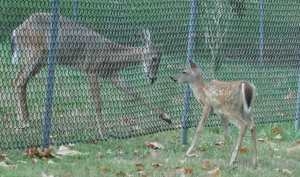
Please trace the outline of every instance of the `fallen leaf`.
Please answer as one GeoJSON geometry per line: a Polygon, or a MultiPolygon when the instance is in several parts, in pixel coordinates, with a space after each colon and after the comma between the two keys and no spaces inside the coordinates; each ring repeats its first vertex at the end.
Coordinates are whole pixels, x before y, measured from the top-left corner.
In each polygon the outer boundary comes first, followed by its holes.
{"type": "Polygon", "coordinates": [[[162,164],[154,163],[153,162],[152,166],[157,168],[162,166],[162,164]]]}
{"type": "Polygon", "coordinates": [[[198,155],[196,154],[189,154],[185,156],[189,157],[198,157],[198,155]]]}
{"type": "Polygon", "coordinates": [[[155,149],[161,148],[159,149],[164,149],[164,146],[161,144],[156,142],[152,143],[146,142],[144,143],[146,147],[147,146],[155,149]]]}
{"type": "Polygon", "coordinates": [[[287,152],[293,151],[297,149],[300,149],[300,144],[296,144],[294,147],[288,148],[287,147],[287,152]]]}
{"type": "Polygon", "coordinates": [[[38,160],[37,162],[37,159],[32,159],[32,164],[37,164],[38,160]]]}
{"type": "Polygon", "coordinates": [[[100,152],[96,155],[96,159],[100,158],[99,159],[106,157],[104,156],[106,155],[104,155],[100,152]]]}
{"type": "Polygon", "coordinates": [[[290,170],[286,169],[282,169],[282,171],[283,173],[292,174],[292,172],[290,170]]]}
{"type": "Polygon", "coordinates": [[[184,174],[189,174],[193,173],[193,169],[191,168],[185,168],[184,170],[184,174]]]}
{"type": "Polygon", "coordinates": [[[206,160],[202,162],[202,169],[204,170],[208,170],[210,166],[210,161],[206,160]]]}
{"type": "Polygon", "coordinates": [[[240,150],[240,153],[246,153],[247,151],[247,149],[245,148],[240,148],[239,152],[240,150]]]}
{"type": "Polygon", "coordinates": [[[160,154],[156,151],[150,151],[150,155],[153,157],[158,157],[159,155],[160,154]]]}
{"type": "Polygon", "coordinates": [[[83,154],[77,151],[71,150],[70,148],[63,146],[61,146],[57,152],[57,154],[62,155],[80,155],[83,154]]]}
{"type": "Polygon", "coordinates": [[[0,162],[0,166],[3,167],[12,169],[16,169],[17,167],[17,165],[6,164],[5,162],[0,162]]]}
{"type": "Polygon", "coordinates": [[[181,157],[179,160],[180,163],[184,163],[186,160],[186,158],[182,159],[181,157]]]}
{"type": "Polygon", "coordinates": [[[266,142],[269,143],[271,142],[270,138],[266,138],[266,142]]]}
{"type": "Polygon", "coordinates": [[[107,173],[109,172],[108,169],[107,170],[104,166],[100,166],[102,167],[100,168],[102,172],[107,173]]]}
{"type": "Polygon", "coordinates": [[[6,157],[6,155],[4,154],[0,154],[0,159],[5,159],[6,157]]]}
{"type": "Polygon", "coordinates": [[[214,144],[218,147],[220,147],[224,146],[224,143],[221,141],[214,144]]]}
{"type": "Polygon", "coordinates": [[[281,159],[282,158],[281,154],[280,156],[273,156],[276,158],[281,159]]]}
{"type": "Polygon", "coordinates": [[[262,138],[261,138],[256,139],[260,142],[265,142],[266,140],[262,138]]]}
{"type": "Polygon", "coordinates": [[[137,172],[143,176],[141,177],[146,177],[146,172],[144,171],[139,171],[137,172]]]}
{"type": "Polygon", "coordinates": [[[144,169],[144,165],[140,163],[138,163],[137,165],[136,163],[137,171],[143,171],[144,169]]]}
{"type": "Polygon", "coordinates": [[[27,162],[25,161],[16,161],[19,163],[27,164],[27,162]]]}
{"type": "Polygon", "coordinates": [[[36,148],[32,150],[31,148],[27,148],[26,153],[26,157],[32,158],[34,155],[38,154],[38,147],[34,147],[36,148]]]}
{"type": "Polygon", "coordinates": [[[214,170],[208,172],[209,175],[215,177],[216,176],[221,177],[221,172],[219,167],[215,166],[214,165],[214,170]]]}
{"type": "Polygon", "coordinates": [[[122,177],[126,176],[126,173],[121,171],[117,171],[119,172],[116,172],[116,176],[124,176],[122,177]]]}
{"type": "Polygon", "coordinates": [[[42,177],[54,177],[54,175],[48,175],[44,173],[42,173],[42,177]]]}
{"type": "Polygon", "coordinates": [[[274,127],[270,130],[273,134],[274,133],[282,134],[281,130],[276,126],[274,127]]]}
{"type": "Polygon", "coordinates": [[[38,155],[40,158],[45,157],[46,158],[51,157],[51,153],[52,149],[51,147],[49,148],[45,148],[43,151],[38,149],[38,155]]]}
{"type": "Polygon", "coordinates": [[[277,140],[282,140],[283,139],[281,134],[278,134],[273,138],[277,140]]]}
{"type": "Polygon", "coordinates": [[[54,164],[54,160],[53,162],[50,158],[47,162],[49,163],[47,164],[54,164]]]}
{"type": "Polygon", "coordinates": [[[91,144],[98,145],[98,141],[93,140],[89,140],[89,144],[91,144]]]}

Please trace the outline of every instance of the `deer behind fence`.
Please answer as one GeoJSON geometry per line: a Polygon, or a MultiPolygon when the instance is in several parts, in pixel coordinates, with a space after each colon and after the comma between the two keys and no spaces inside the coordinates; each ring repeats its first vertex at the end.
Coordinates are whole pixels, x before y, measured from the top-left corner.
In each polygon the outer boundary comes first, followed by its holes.
{"type": "MultiPolygon", "coordinates": [[[[67,68],[85,73],[90,87],[90,92],[96,108],[97,116],[97,121],[100,135],[105,137],[105,127],[101,112],[101,108],[100,87],[98,81],[98,77],[102,77],[105,80],[112,83],[116,87],[126,93],[131,95],[149,108],[157,115],[159,119],[171,123],[169,116],[159,109],[149,103],[128,83],[123,79],[119,71],[125,68],[143,64],[146,75],[152,84],[156,79],[161,59],[161,48],[158,46],[153,46],[151,43],[150,33],[148,29],[142,29],[142,39],[146,46],[140,47],[127,47],[111,41],[103,36],[60,15],[58,24],[57,49],[56,63],[67,68]]],[[[12,32],[11,41],[11,55],[13,64],[17,64],[20,53],[22,50],[22,58],[20,70],[17,74],[14,80],[15,93],[15,97],[18,109],[17,115],[20,126],[28,125],[30,121],[30,115],[28,109],[26,97],[26,89],[28,81],[38,73],[42,68],[46,66],[49,52],[49,45],[51,25],[51,13],[37,13],[32,15],[12,32]]]]}

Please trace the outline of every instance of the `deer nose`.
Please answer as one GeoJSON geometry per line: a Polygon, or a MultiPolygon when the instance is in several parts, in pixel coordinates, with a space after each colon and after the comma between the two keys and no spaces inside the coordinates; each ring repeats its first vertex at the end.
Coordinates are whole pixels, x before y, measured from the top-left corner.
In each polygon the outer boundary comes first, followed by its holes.
{"type": "Polygon", "coordinates": [[[155,77],[153,78],[148,78],[150,79],[150,83],[153,84],[157,78],[155,77]]]}
{"type": "Polygon", "coordinates": [[[172,81],[177,82],[177,80],[176,80],[171,76],[170,75],[171,80],[174,80],[172,81]]]}

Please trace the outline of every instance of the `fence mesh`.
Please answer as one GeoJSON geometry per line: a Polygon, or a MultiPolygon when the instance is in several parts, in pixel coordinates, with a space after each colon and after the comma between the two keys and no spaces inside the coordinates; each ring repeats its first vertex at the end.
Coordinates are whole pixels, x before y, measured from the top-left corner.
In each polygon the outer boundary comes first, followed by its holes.
{"type": "MultiPolygon", "coordinates": [[[[74,12],[74,0],[60,0],[60,15],[57,62],[56,66],[51,127],[51,144],[60,144],[74,142],[81,142],[102,139],[101,130],[105,129],[105,137],[126,138],[179,128],[182,120],[184,89],[184,85],[173,83],[168,77],[185,69],[189,27],[191,2],[186,0],[177,1],[173,0],[111,0],[107,1],[79,0],[74,12]],[[160,117],[170,116],[171,125],[160,117]],[[158,70],[156,66],[159,59],[161,59],[158,70]],[[150,83],[156,77],[154,84],[150,83]],[[143,65],[143,60],[148,61],[143,65]]],[[[298,1],[265,0],[263,6],[263,18],[260,18],[260,7],[259,0],[205,0],[198,2],[194,58],[202,67],[204,71],[203,77],[205,82],[215,79],[224,81],[241,80],[248,80],[257,87],[258,93],[255,103],[254,115],[256,123],[269,123],[295,120],[297,87],[298,80],[300,5],[298,1]],[[260,34],[260,19],[263,19],[263,33],[260,34]],[[260,44],[263,44],[263,57],[260,56],[260,44]]],[[[45,102],[47,74],[47,59],[49,46],[51,1],[16,0],[0,1],[0,55],[0,148],[21,148],[35,144],[41,144],[45,111],[45,102]]],[[[202,108],[192,96],[189,115],[189,127],[197,126],[202,108]]],[[[213,117],[208,121],[207,126],[219,125],[219,118],[213,117]]]]}

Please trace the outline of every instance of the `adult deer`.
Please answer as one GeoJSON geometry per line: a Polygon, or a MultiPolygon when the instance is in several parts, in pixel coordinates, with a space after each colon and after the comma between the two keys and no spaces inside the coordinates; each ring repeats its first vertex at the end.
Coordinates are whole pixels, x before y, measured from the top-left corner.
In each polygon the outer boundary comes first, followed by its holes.
{"type": "Polygon", "coordinates": [[[249,82],[243,80],[239,81],[225,82],[214,80],[206,84],[203,82],[202,75],[203,72],[199,65],[190,60],[190,68],[185,69],[185,71],[174,75],[170,78],[174,81],[189,84],[197,101],[201,104],[203,108],[202,115],[193,140],[186,154],[187,156],[191,153],[207,119],[212,114],[217,114],[221,119],[222,125],[224,129],[224,136],[227,142],[231,155],[230,166],[235,162],[248,125],[251,131],[254,147],[253,164],[255,168],[257,165],[256,128],[252,114],[256,89],[254,85],[249,82]],[[235,125],[239,130],[239,134],[236,146],[232,154],[230,139],[228,132],[229,121],[235,125]]]}
{"type": "MultiPolygon", "coordinates": [[[[165,113],[147,102],[136,90],[121,77],[119,73],[122,69],[143,63],[146,75],[152,84],[156,79],[158,70],[161,59],[161,51],[160,47],[151,45],[150,33],[148,29],[142,29],[142,39],[146,46],[140,47],[127,47],[113,42],[97,33],[74,22],[60,15],[59,20],[59,30],[57,38],[57,50],[56,63],[70,69],[80,71],[85,73],[90,87],[90,91],[96,108],[99,132],[103,137],[105,134],[105,128],[101,113],[100,87],[98,81],[99,76],[127,94],[131,95],[136,99],[140,101],[149,108],[163,120],[171,124],[169,116],[165,113]]],[[[15,97],[17,103],[18,111],[17,117],[21,125],[29,121],[29,114],[26,99],[26,87],[29,80],[33,77],[46,65],[49,51],[49,46],[51,17],[51,13],[37,13],[32,15],[12,32],[11,41],[11,55],[13,64],[17,64],[20,51],[23,53],[23,59],[21,63],[21,68],[14,79],[15,97]]]]}

